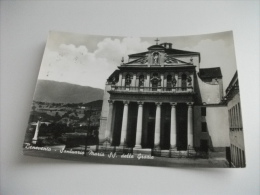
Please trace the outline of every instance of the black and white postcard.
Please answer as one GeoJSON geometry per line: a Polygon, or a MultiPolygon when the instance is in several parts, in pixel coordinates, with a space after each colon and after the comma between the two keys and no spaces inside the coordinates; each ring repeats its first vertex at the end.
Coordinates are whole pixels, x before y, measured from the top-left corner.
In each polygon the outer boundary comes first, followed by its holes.
{"type": "Polygon", "coordinates": [[[245,167],[246,165],[238,74],[236,64],[233,36],[232,31],[218,33],[188,36],[168,37],[130,37],[87,35],[59,32],[50,32],[48,38],[44,53],[33,100],[32,107],[24,142],[23,151],[24,155],[102,163],[173,167],[245,167]]]}

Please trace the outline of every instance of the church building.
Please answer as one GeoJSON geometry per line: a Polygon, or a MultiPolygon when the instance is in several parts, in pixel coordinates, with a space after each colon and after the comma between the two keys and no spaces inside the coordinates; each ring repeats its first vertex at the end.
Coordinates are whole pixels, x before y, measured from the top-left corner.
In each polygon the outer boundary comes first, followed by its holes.
{"type": "Polygon", "coordinates": [[[208,68],[200,68],[201,57],[199,52],[187,51],[172,48],[172,43],[163,43],[159,44],[157,39],[156,44],[149,47],[144,52],[129,55],[128,63],[123,59],[117,69],[109,77],[106,83],[101,116],[100,121],[99,138],[100,146],[107,145],[119,149],[123,147],[133,148],[134,152],[150,154],[155,149],[166,152],[191,151],[195,152],[198,151],[225,152],[226,147],[230,146],[229,135],[229,127],[227,106],[223,100],[223,92],[222,73],[220,67],[208,68]]]}

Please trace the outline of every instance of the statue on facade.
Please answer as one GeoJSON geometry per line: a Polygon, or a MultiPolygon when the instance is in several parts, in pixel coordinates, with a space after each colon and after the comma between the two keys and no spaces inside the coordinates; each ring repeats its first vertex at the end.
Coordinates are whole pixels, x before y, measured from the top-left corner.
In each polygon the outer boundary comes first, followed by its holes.
{"type": "Polygon", "coordinates": [[[158,64],[159,62],[159,54],[157,53],[155,53],[153,57],[154,63],[154,64],[158,64]]]}
{"type": "Polygon", "coordinates": [[[142,87],[144,86],[144,76],[140,76],[139,79],[139,86],[142,87]]]}
{"type": "Polygon", "coordinates": [[[126,75],[126,80],[125,78],[126,81],[125,82],[126,86],[130,86],[131,83],[131,79],[130,75],[126,75]]]}
{"type": "Polygon", "coordinates": [[[190,61],[190,63],[193,64],[193,58],[191,56],[190,61]]]}
{"type": "Polygon", "coordinates": [[[155,85],[160,86],[161,86],[161,80],[156,72],[155,74],[153,74],[151,79],[150,79],[152,84],[155,86],[155,85]]]}

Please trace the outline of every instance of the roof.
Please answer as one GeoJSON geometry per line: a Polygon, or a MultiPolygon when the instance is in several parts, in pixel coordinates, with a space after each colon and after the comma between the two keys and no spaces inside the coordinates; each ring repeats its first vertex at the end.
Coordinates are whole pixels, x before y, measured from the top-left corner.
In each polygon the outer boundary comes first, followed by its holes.
{"type": "Polygon", "coordinates": [[[222,75],[220,67],[216,67],[212,68],[209,68],[199,69],[199,74],[200,78],[217,78],[221,77],[222,79],[222,75]]]}
{"type": "Polygon", "coordinates": [[[182,50],[172,49],[165,49],[165,52],[168,54],[196,54],[200,55],[200,53],[198,52],[194,52],[182,50]]]}
{"type": "MultiPolygon", "coordinates": [[[[194,52],[190,51],[180,50],[176,49],[168,48],[167,49],[160,44],[161,45],[155,45],[148,47],[148,50],[162,50],[166,51],[164,52],[170,55],[179,55],[177,56],[186,55],[198,55],[199,57],[199,63],[200,61],[200,53],[198,52],[194,52]]],[[[148,51],[147,52],[143,52],[129,55],[129,57],[143,57],[148,53],[150,52],[148,51]]]]}
{"type": "Polygon", "coordinates": [[[164,49],[166,48],[161,45],[154,45],[149,47],[148,46],[148,50],[166,50],[164,49]]]}
{"type": "Polygon", "coordinates": [[[115,75],[116,78],[119,74],[120,70],[116,69],[118,70],[116,70],[111,74],[107,80],[111,80],[115,75]]]}
{"type": "Polygon", "coordinates": [[[142,53],[131,54],[127,56],[132,57],[140,57],[138,56],[142,57],[144,56],[149,52],[140,52],[142,53]]]}
{"type": "Polygon", "coordinates": [[[227,103],[233,99],[235,95],[239,94],[239,87],[238,76],[237,71],[236,71],[226,90],[225,93],[226,91],[226,96],[224,97],[227,102],[227,103]]]}
{"type": "Polygon", "coordinates": [[[237,71],[236,71],[228,86],[229,87],[227,87],[225,92],[226,92],[227,95],[228,93],[232,88],[233,87],[237,84],[238,86],[238,76],[237,71]]]}

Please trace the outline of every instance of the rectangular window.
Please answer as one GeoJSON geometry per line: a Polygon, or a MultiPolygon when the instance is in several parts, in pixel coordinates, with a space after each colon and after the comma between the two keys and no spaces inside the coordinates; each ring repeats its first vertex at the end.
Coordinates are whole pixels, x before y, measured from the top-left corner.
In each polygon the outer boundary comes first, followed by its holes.
{"type": "Polygon", "coordinates": [[[239,114],[240,116],[238,104],[236,104],[236,111],[237,117],[236,115],[237,121],[237,130],[240,130],[240,119],[239,114]]]}
{"type": "Polygon", "coordinates": [[[233,132],[234,123],[233,114],[233,106],[231,109],[231,126],[233,132]]]}
{"type": "Polygon", "coordinates": [[[241,132],[243,129],[242,116],[241,108],[240,103],[238,103],[239,113],[240,127],[241,132]]]}
{"type": "Polygon", "coordinates": [[[201,116],[206,116],[206,107],[201,107],[201,116]]]}
{"type": "Polygon", "coordinates": [[[207,123],[206,122],[202,122],[201,125],[202,128],[202,132],[207,132],[207,123]]]}
{"type": "Polygon", "coordinates": [[[228,110],[228,114],[229,122],[229,127],[231,127],[231,119],[230,110],[228,110]]]}
{"type": "Polygon", "coordinates": [[[246,165],[245,152],[242,150],[243,163],[243,167],[247,166],[246,165]]]}

